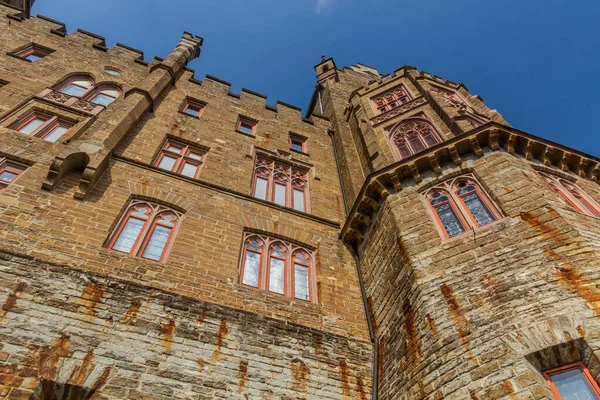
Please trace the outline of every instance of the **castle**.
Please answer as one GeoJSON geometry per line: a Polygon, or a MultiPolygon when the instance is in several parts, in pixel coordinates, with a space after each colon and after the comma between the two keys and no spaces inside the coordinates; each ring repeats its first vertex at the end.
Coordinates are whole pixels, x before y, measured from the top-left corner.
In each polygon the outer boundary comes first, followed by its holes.
{"type": "Polygon", "coordinates": [[[600,353],[600,212],[600,159],[516,129],[464,86],[406,65],[388,76],[362,64],[339,68],[330,57],[315,66],[316,86],[306,114],[290,104],[267,105],[265,96],[248,89],[233,94],[229,83],[209,75],[199,81],[185,65],[200,54],[203,39],[186,32],[167,57],[145,61],[141,51],[119,43],[108,49],[102,36],[79,29],[68,34],[64,23],[42,16],[30,17],[31,0],[0,1],[0,339],[0,398],[17,399],[442,399],[599,399],[600,353]]]}

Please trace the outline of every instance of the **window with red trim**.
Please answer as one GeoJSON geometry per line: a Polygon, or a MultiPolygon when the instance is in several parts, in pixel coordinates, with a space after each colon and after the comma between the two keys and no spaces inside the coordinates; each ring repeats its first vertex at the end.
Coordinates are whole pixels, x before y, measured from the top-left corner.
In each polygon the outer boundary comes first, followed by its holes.
{"type": "Polygon", "coordinates": [[[442,183],[428,190],[424,196],[436,226],[442,237],[446,239],[457,236],[466,232],[478,229],[502,218],[502,214],[474,177],[473,175],[469,174],[442,183]]]}
{"type": "Polygon", "coordinates": [[[34,62],[50,54],[54,50],[43,48],[40,45],[32,44],[21,50],[15,52],[14,55],[28,61],[34,62]]]}
{"type": "Polygon", "coordinates": [[[309,212],[308,171],[295,168],[281,162],[261,157],[257,157],[255,167],[252,193],[254,197],[265,200],[303,212],[309,212]]]}
{"type": "Polygon", "coordinates": [[[153,164],[159,168],[169,171],[191,178],[198,178],[206,157],[206,151],[190,145],[168,139],[165,142],[160,153],[156,158],[153,164]]]}
{"type": "Polygon", "coordinates": [[[401,105],[411,100],[411,98],[406,89],[402,86],[393,89],[380,95],[371,98],[371,102],[378,114],[386,112],[396,108],[401,105]]]}
{"type": "Polygon", "coordinates": [[[247,118],[243,117],[239,117],[237,124],[236,130],[241,133],[252,136],[255,136],[256,132],[256,124],[257,122],[247,118]]]}
{"type": "Polygon", "coordinates": [[[156,261],[164,261],[171,247],[181,220],[181,213],[164,206],[144,201],[133,200],[128,207],[108,241],[108,248],[140,257],[156,261]]]}
{"type": "Polygon", "coordinates": [[[595,201],[586,193],[574,183],[568,181],[568,180],[543,172],[539,172],[539,173],[552,189],[560,195],[562,199],[566,201],[570,205],[578,212],[589,216],[600,217],[600,205],[595,201]]]}
{"type": "Polygon", "coordinates": [[[11,125],[11,128],[26,135],[40,138],[52,143],[57,141],[61,137],[73,126],[73,123],[65,121],[55,116],[35,111],[24,118],[11,125]]]}
{"type": "Polygon", "coordinates": [[[0,157],[0,193],[5,189],[19,177],[27,168],[27,166],[4,158],[0,157]]]}
{"type": "Polygon", "coordinates": [[[55,89],[66,95],[80,98],[89,102],[106,107],[112,103],[121,94],[121,90],[116,85],[106,84],[96,85],[91,78],[84,76],[74,76],[69,78],[57,86],[55,89]]]}
{"type": "Polygon", "coordinates": [[[290,134],[289,139],[289,141],[290,149],[298,152],[307,153],[308,151],[307,152],[306,138],[294,134],[290,134]]]}
{"type": "Polygon", "coordinates": [[[316,302],[316,295],[314,263],[314,257],[312,252],[299,246],[266,236],[246,232],[244,236],[244,243],[240,260],[240,283],[285,296],[311,302],[316,302]]]}
{"type": "Polygon", "coordinates": [[[427,120],[419,118],[412,118],[401,122],[393,128],[389,135],[389,139],[391,146],[395,151],[399,159],[402,159],[425,150],[441,141],[440,136],[432,124],[427,120]]]}
{"type": "Polygon", "coordinates": [[[588,370],[583,363],[579,362],[571,364],[547,371],[543,374],[556,400],[577,400],[581,399],[590,400],[600,400],[600,388],[588,370]]]}
{"type": "Polygon", "coordinates": [[[180,107],[180,111],[186,114],[194,117],[199,118],[206,104],[202,102],[190,99],[186,99],[181,108],[180,107]]]}

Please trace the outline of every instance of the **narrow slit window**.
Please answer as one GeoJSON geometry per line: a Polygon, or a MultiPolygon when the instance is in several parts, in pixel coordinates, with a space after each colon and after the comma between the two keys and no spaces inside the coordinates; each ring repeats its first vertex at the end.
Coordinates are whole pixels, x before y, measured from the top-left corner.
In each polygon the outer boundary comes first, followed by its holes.
{"type": "Polygon", "coordinates": [[[256,135],[255,134],[256,126],[256,122],[250,120],[245,118],[240,117],[237,124],[237,131],[244,134],[252,136],[256,135]]]}
{"type": "Polygon", "coordinates": [[[206,151],[196,147],[168,139],[165,142],[161,150],[155,160],[154,165],[161,169],[169,171],[194,179],[198,178],[206,157],[206,151]]]}
{"type": "Polygon", "coordinates": [[[294,134],[290,134],[290,149],[294,151],[303,153],[307,153],[306,139],[294,134]]]}

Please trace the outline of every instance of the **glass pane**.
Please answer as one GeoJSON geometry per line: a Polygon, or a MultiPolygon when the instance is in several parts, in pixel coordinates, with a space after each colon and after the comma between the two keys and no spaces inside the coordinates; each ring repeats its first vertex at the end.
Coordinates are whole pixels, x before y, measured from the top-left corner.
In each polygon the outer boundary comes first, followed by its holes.
{"type": "Polygon", "coordinates": [[[26,124],[19,129],[17,130],[20,132],[26,134],[30,134],[42,125],[46,120],[38,117],[36,117],[26,124]]]}
{"type": "Polygon", "coordinates": [[[38,60],[44,57],[40,54],[33,53],[24,57],[24,58],[33,62],[38,60]]]}
{"type": "Polygon", "coordinates": [[[198,116],[199,114],[199,109],[191,106],[188,106],[185,111],[185,113],[194,116],[198,116]]]}
{"type": "Polygon", "coordinates": [[[492,214],[480,198],[476,192],[471,194],[467,195],[462,198],[465,204],[477,222],[479,226],[485,225],[494,221],[495,219],[492,214]]]}
{"type": "Polygon", "coordinates": [[[180,154],[182,149],[179,147],[171,145],[168,146],[167,151],[178,154],[180,154]]]}
{"type": "Polygon", "coordinates": [[[112,248],[116,250],[128,253],[131,251],[145,222],[136,218],[132,218],[130,217],[124,227],[115,243],[112,248]]]}
{"type": "Polygon", "coordinates": [[[286,185],[276,183],[275,187],[275,191],[274,202],[277,204],[285,206],[286,196],[286,185]]]}
{"type": "Polygon", "coordinates": [[[202,154],[195,153],[191,152],[192,153],[189,153],[188,157],[192,159],[198,160],[202,160],[202,154]]]}
{"type": "Polygon", "coordinates": [[[269,291],[281,294],[284,294],[284,261],[276,258],[271,258],[270,264],[269,287],[269,291]]]}
{"type": "Polygon", "coordinates": [[[156,225],[151,237],[145,250],[142,257],[157,261],[161,258],[170,234],[171,228],[166,227],[158,225],[156,225]]]}
{"type": "Polygon", "coordinates": [[[172,171],[173,168],[177,160],[176,158],[171,157],[167,156],[163,156],[160,161],[158,165],[158,167],[165,170],[172,171]]]}
{"type": "Polygon", "coordinates": [[[410,144],[413,148],[415,152],[420,152],[424,150],[425,150],[425,148],[420,139],[416,136],[412,136],[409,140],[410,144]]]}
{"type": "Polygon", "coordinates": [[[462,188],[457,192],[460,195],[474,191],[475,191],[475,187],[471,185],[468,186],[464,185],[462,186],[458,186],[462,188]]]}
{"type": "Polygon", "coordinates": [[[72,83],[60,91],[63,93],[70,95],[79,97],[82,94],[87,90],[85,88],[72,83]]]}
{"type": "Polygon", "coordinates": [[[304,198],[304,191],[296,189],[294,189],[294,209],[304,212],[305,211],[304,198]]]}
{"type": "Polygon", "coordinates": [[[198,166],[193,164],[188,163],[184,163],[184,166],[181,171],[181,175],[186,176],[192,178],[194,178],[198,169],[198,166]]]}
{"type": "Polygon", "coordinates": [[[256,180],[256,184],[254,197],[261,199],[266,200],[267,184],[267,180],[262,178],[257,178],[256,180]]]}
{"type": "Polygon", "coordinates": [[[452,237],[465,232],[464,228],[460,222],[457,216],[452,208],[449,204],[444,204],[440,206],[434,208],[443,226],[449,237],[452,237]]]}
{"type": "Polygon", "coordinates": [[[309,300],[308,274],[308,268],[304,266],[296,264],[295,267],[295,297],[299,299],[305,300],[309,300]]]}
{"type": "Polygon", "coordinates": [[[580,369],[575,369],[553,375],[552,374],[551,378],[563,400],[598,400],[598,397],[583,374],[580,369]]]}
{"type": "Polygon", "coordinates": [[[291,149],[295,150],[296,151],[302,152],[303,151],[303,147],[302,142],[294,141],[293,141],[291,143],[291,149]]]}
{"type": "Polygon", "coordinates": [[[244,270],[242,282],[244,284],[255,287],[258,287],[260,258],[259,254],[253,252],[247,251],[244,264],[244,270]]]}
{"type": "Polygon", "coordinates": [[[252,134],[252,125],[248,124],[248,123],[243,122],[240,124],[239,131],[246,134],[252,134]]]}
{"type": "Polygon", "coordinates": [[[93,103],[105,106],[107,106],[115,100],[115,98],[106,95],[102,93],[101,93],[97,95],[90,101],[93,103]]]}
{"type": "Polygon", "coordinates": [[[18,175],[14,173],[7,171],[3,171],[1,172],[0,173],[0,181],[5,182],[10,182],[15,179],[18,175]]]}
{"type": "Polygon", "coordinates": [[[59,125],[51,130],[43,139],[45,140],[53,143],[57,141],[69,128],[64,126],[59,125]]]}

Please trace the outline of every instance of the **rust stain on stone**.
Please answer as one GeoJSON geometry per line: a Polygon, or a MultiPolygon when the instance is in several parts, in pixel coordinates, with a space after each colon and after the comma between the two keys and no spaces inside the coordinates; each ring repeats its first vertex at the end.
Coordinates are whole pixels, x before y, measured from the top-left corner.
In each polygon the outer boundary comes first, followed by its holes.
{"type": "Polygon", "coordinates": [[[427,325],[432,333],[435,335],[439,334],[438,333],[438,330],[436,326],[435,322],[428,312],[428,314],[426,314],[426,317],[427,325]]]}
{"type": "MultiPolygon", "coordinates": [[[[557,228],[551,226],[540,220],[534,213],[530,212],[525,213],[521,214],[521,219],[538,232],[540,235],[538,239],[546,239],[551,236],[551,232],[555,231],[557,228]]],[[[549,208],[546,214],[547,215],[554,217],[558,214],[556,210],[549,208]]]]}
{"type": "Polygon", "coordinates": [[[197,361],[199,368],[201,371],[204,370],[205,366],[205,361],[200,358],[198,358],[197,361]]]}
{"type": "Polygon", "coordinates": [[[311,372],[310,370],[303,361],[297,358],[293,358],[290,363],[290,367],[292,379],[292,388],[297,391],[306,392],[306,383],[310,376],[311,372]]]}
{"type": "Polygon", "coordinates": [[[99,390],[102,389],[107,382],[111,372],[113,366],[109,366],[104,369],[102,373],[94,383],[90,389],[90,393],[92,393],[92,397],[89,397],[90,400],[94,400],[98,398],[99,394],[99,390]]]}
{"type": "Polygon", "coordinates": [[[476,391],[470,390],[469,391],[470,399],[473,400],[480,400],[476,393],[474,392],[476,391]]]}
{"type": "Polygon", "coordinates": [[[131,325],[135,324],[137,320],[138,313],[143,302],[139,299],[133,299],[130,304],[130,307],[121,320],[121,324],[131,325]]]}
{"type": "Polygon", "coordinates": [[[239,364],[238,369],[238,375],[239,379],[238,386],[238,393],[242,393],[244,391],[247,384],[246,379],[247,379],[248,365],[248,361],[241,360],[239,364]]]}
{"type": "Polygon", "coordinates": [[[313,333],[312,337],[313,349],[314,347],[316,353],[319,354],[324,354],[327,352],[323,349],[322,344],[322,336],[313,333]]]}
{"type": "Polygon", "coordinates": [[[451,314],[453,321],[457,325],[460,339],[466,351],[472,356],[470,348],[469,338],[468,337],[470,333],[470,325],[463,312],[460,306],[452,288],[444,283],[441,285],[441,292],[444,299],[451,314]]]}
{"type": "Polygon", "coordinates": [[[4,319],[7,314],[11,311],[16,304],[18,299],[26,288],[27,284],[24,282],[19,282],[14,290],[6,299],[1,308],[0,315],[0,323],[4,319]]]}
{"type": "Polygon", "coordinates": [[[225,339],[227,338],[228,332],[229,332],[227,327],[226,320],[221,320],[217,333],[217,349],[215,349],[212,355],[211,359],[213,363],[213,364],[217,362],[219,358],[221,353],[221,349],[225,339]]]}
{"type": "Polygon", "coordinates": [[[83,292],[81,296],[82,299],[87,300],[87,303],[85,303],[84,311],[86,314],[95,316],[98,312],[94,309],[100,301],[105,289],[103,285],[98,285],[92,282],[89,282],[83,292]]]}
{"type": "Polygon", "coordinates": [[[176,325],[175,320],[171,319],[166,322],[162,322],[159,327],[159,331],[162,337],[162,346],[169,350],[172,347],[174,331],[175,331],[176,325]]]}
{"type": "Polygon", "coordinates": [[[338,358],[338,371],[340,375],[342,383],[341,392],[344,399],[350,398],[351,394],[350,392],[349,377],[349,368],[347,363],[344,358],[338,358]]]}
{"type": "Polygon", "coordinates": [[[68,356],[69,350],[70,338],[66,335],[62,335],[61,337],[54,340],[51,346],[45,348],[40,351],[38,369],[39,367],[39,376],[51,381],[54,380],[59,369],[59,363],[60,359],[68,356]]]}
{"type": "Polygon", "coordinates": [[[67,383],[77,386],[82,386],[85,381],[93,370],[93,368],[91,364],[94,359],[94,350],[92,347],[84,357],[81,366],[75,368],[72,372],[67,381],[67,383]]]}
{"type": "Polygon", "coordinates": [[[367,396],[364,389],[364,383],[362,377],[358,376],[357,375],[355,389],[358,396],[360,400],[366,400],[367,396]]]}
{"type": "Polygon", "coordinates": [[[517,397],[515,393],[514,394],[514,389],[512,383],[509,381],[504,381],[503,384],[502,384],[507,394],[509,395],[510,399],[517,399],[517,397]]]}
{"type": "Polygon", "coordinates": [[[422,353],[419,340],[418,333],[416,328],[414,311],[411,304],[407,298],[403,305],[403,314],[404,318],[403,323],[403,330],[405,334],[406,345],[406,349],[410,360],[413,361],[421,357],[422,353]]]}
{"type": "Polygon", "coordinates": [[[585,335],[586,333],[584,328],[580,325],[579,324],[576,328],[576,330],[579,334],[581,337],[585,337],[585,335]]]}

